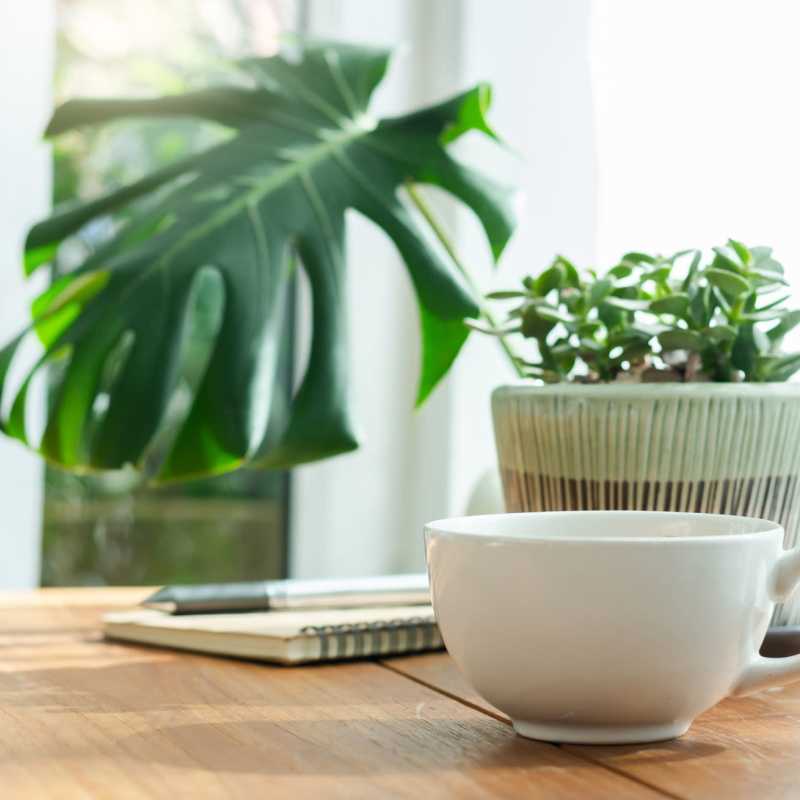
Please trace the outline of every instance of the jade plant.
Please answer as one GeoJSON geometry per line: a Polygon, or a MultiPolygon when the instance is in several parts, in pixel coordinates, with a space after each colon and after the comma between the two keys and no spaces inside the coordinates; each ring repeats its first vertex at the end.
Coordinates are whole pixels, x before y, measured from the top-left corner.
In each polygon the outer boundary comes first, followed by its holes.
{"type": "Polygon", "coordinates": [[[668,257],[630,252],[604,273],[579,269],[560,255],[539,275],[526,277],[518,290],[492,292],[488,299],[510,305],[505,322],[487,327],[479,322],[469,325],[500,337],[518,374],[547,382],[676,381],[760,382],[785,381],[800,368],[800,353],[785,353],[782,348],[784,336],[800,322],[800,310],[789,308],[783,268],[767,247],[748,247],[731,239],[707,257],[699,250],[685,250],[668,257]],[[519,337],[533,345],[531,354],[520,352],[519,337]]]}

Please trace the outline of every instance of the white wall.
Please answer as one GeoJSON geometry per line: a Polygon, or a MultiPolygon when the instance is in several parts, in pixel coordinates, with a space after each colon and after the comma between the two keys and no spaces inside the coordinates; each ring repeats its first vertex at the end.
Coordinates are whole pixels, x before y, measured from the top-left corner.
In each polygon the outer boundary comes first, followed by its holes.
{"type": "MultiPolygon", "coordinates": [[[[359,451],[329,461],[298,468],[293,472],[290,570],[294,575],[363,574],[395,571],[421,564],[421,532],[406,516],[413,502],[414,404],[419,360],[413,344],[419,339],[417,313],[406,272],[391,243],[371,224],[355,216],[348,220],[349,296],[353,387],[364,444],[359,451]]],[[[399,0],[377,3],[366,0],[329,0],[307,4],[309,32],[317,36],[390,45],[424,39],[424,30],[416,28],[418,3],[399,0]]],[[[418,83],[419,51],[409,49],[401,54],[375,101],[376,113],[397,113],[414,104],[417,97],[431,101],[442,88],[435,75],[426,88],[418,83]]],[[[427,419],[443,401],[440,396],[421,413],[427,419]]]]}
{"type": "MultiPolygon", "coordinates": [[[[406,45],[377,101],[377,109],[393,113],[442,98],[482,79],[494,83],[496,103],[490,119],[524,161],[476,142],[465,143],[461,149],[494,175],[519,183],[528,197],[519,237],[513,242],[499,272],[493,278],[484,237],[468,214],[445,215],[464,255],[484,284],[506,285],[543,265],[557,250],[580,260],[592,260],[594,235],[592,114],[588,55],[589,0],[530,2],[466,0],[311,0],[308,6],[310,28],[313,34],[348,40],[406,45]]],[[[291,573],[298,575],[374,573],[418,569],[423,565],[421,532],[424,521],[464,511],[474,481],[495,461],[489,406],[490,389],[512,376],[492,341],[472,337],[455,371],[420,412],[412,412],[418,369],[418,321],[408,279],[391,243],[361,220],[353,220],[350,230],[350,293],[354,383],[366,440],[360,452],[296,470],[293,479],[291,573]]]]}
{"type": "MultiPolygon", "coordinates": [[[[5,342],[28,321],[28,302],[32,296],[30,289],[24,286],[21,263],[21,250],[24,233],[28,225],[46,213],[50,202],[50,159],[48,149],[40,140],[51,109],[52,59],[55,32],[52,1],[38,0],[29,3],[0,3],[0,101],[3,117],[0,153],[0,341],[5,342]]],[[[0,588],[35,586],[38,582],[39,572],[42,495],[42,465],[36,457],[6,439],[0,439],[0,588]]]]}
{"type": "MultiPolygon", "coordinates": [[[[591,0],[538,0],[534,2],[463,0],[459,82],[469,84],[486,80],[495,87],[491,122],[519,157],[512,159],[497,150],[473,147],[473,155],[485,169],[520,187],[524,202],[518,229],[496,273],[490,277],[484,264],[485,288],[514,288],[521,277],[541,270],[558,252],[581,264],[592,265],[595,251],[595,162],[589,53],[591,0]]],[[[495,453],[489,406],[492,388],[514,377],[493,341],[474,335],[468,342],[453,375],[450,419],[452,448],[449,454],[449,492],[440,509],[448,513],[463,513],[476,480],[489,469],[495,469],[495,453]]],[[[461,250],[469,255],[486,251],[482,236],[471,218],[461,215],[461,250]]]]}
{"type": "Polygon", "coordinates": [[[667,252],[695,246],[708,247],[734,237],[750,244],[770,244],[800,280],[800,227],[798,223],[798,187],[800,183],[800,105],[796,100],[800,60],[797,36],[800,29],[800,4],[794,0],[664,0],[643,3],[638,0],[595,0],[593,22],[594,93],[597,119],[598,184],[598,251],[604,264],[629,249],[655,249],[667,252]]]}

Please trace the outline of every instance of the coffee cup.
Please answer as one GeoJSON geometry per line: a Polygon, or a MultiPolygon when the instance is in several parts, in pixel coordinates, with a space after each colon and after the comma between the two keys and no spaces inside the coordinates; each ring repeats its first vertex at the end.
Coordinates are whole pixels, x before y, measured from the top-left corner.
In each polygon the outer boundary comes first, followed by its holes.
{"type": "Polygon", "coordinates": [[[800,679],[800,655],[772,660],[758,655],[775,603],[787,597],[800,580],[800,550],[784,551],[782,526],[766,520],[734,516],[663,512],[578,511],[489,515],[440,520],[425,526],[426,552],[434,611],[449,653],[480,695],[510,717],[517,733],[546,741],[603,744],[638,743],[671,739],[685,733],[696,716],[728,696],[742,695],[800,679]]]}

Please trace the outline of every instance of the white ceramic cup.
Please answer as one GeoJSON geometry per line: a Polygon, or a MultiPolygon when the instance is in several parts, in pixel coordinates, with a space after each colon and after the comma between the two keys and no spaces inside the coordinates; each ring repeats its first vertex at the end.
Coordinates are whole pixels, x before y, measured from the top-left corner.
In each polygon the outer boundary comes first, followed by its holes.
{"type": "Polygon", "coordinates": [[[782,551],[783,529],[773,522],[744,517],[666,512],[582,511],[489,515],[435,521],[425,527],[426,551],[435,614],[448,651],[480,695],[509,716],[518,734],[547,741],[606,744],[658,741],[683,735],[695,717],[728,695],[741,695],[800,679],[800,656],[768,660],[758,654],[775,602],[784,599],[800,580],[800,550],[782,551]]]}

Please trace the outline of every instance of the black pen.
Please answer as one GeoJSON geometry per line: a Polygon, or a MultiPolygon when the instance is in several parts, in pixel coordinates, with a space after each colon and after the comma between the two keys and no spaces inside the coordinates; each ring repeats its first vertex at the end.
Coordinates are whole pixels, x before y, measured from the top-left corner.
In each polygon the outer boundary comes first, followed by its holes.
{"type": "Polygon", "coordinates": [[[423,574],[325,579],[296,579],[198,585],[180,585],[164,587],[143,601],[143,605],[165,608],[176,614],[211,613],[277,610],[405,605],[422,605],[430,603],[427,575],[423,574]]]}

